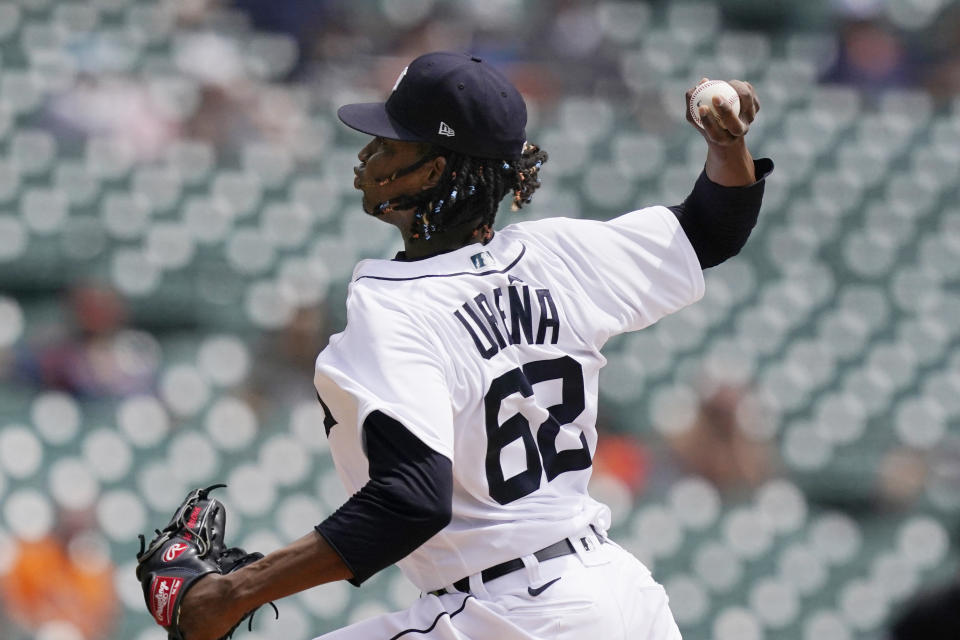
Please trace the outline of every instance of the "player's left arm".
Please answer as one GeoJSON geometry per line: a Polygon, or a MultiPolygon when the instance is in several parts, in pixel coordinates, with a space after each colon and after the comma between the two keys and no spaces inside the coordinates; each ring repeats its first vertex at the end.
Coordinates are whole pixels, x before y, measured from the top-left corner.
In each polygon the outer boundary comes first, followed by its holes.
{"type": "MultiPolygon", "coordinates": [[[[678,218],[697,255],[702,268],[712,267],[739,253],[757,222],[766,178],[773,171],[773,162],[767,158],[754,160],[748,148],[745,137],[759,110],[759,101],[752,84],[732,79],[729,83],[737,92],[740,100],[740,113],[736,115],[729,105],[718,98],[714,99],[714,108],[718,114],[718,118],[708,116],[709,109],[706,105],[699,107],[703,128],[696,126],[687,108],[687,119],[701,134],[708,145],[704,168],[691,193],[682,204],[669,207],[678,218]]],[[[686,95],[687,105],[694,89],[690,88],[686,95]]]]}
{"type": "Polygon", "coordinates": [[[213,640],[221,637],[241,615],[262,605],[328,582],[347,580],[357,586],[375,573],[400,560],[441,530],[450,522],[453,487],[451,460],[433,450],[397,421],[375,410],[364,422],[363,431],[370,467],[370,481],[310,533],[254,563],[224,576],[212,574],[198,581],[184,600],[180,622],[188,640],[213,640]]]}

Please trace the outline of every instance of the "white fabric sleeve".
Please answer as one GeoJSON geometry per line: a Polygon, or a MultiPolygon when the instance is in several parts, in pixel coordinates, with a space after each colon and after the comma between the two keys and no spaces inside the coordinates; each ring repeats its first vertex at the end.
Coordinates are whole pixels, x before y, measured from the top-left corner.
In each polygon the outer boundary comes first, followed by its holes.
{"type": "Polygon", "coordinates": [[[535,242],[562,262],[580,288],[581,299],[593,305],[604,321],[609,336],[646,327],[701,298],[704,293],[704,276],[695,252],[675,215],[667,207],[656,206],[634,211],[608,221],[551,218],[522,225],[530,234],[526,241],[535,242]]]}
{"type": "Polygon", "coordinates": [[[419,325],[406,309],[398,308],[399,303],[374,295],[363,286],[353,285],[347,300],[347,325],[343,332],[333,337],[317,362],[317,374],[328,377],[343,392],[351,396],[356,404],[356,429],[361,430],[365,420],[372,411],[378,410],[398,421],[432,449],[452,460],[454,449],[453,415],[444,369],[440,359],[442,351],[435,345],[427,328],[419,325]]]}

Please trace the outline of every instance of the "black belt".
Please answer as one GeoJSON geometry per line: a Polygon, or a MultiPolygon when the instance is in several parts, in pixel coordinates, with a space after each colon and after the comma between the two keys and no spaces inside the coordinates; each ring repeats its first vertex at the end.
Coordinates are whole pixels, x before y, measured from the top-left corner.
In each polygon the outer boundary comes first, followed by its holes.
{"type": "MultiPolygon", "coordinates": [[[[517,558],[493,566],[481,571],[481,580],[485,583],[524,568],[524,564],[521,559],[517,558]]],[[[564,539],[533,553],[534,557],[540,562],[576,553],[575,549],[568,539],[564,539]]],[[[451,585],[459,592],[469,592],[469,577],[465,577],[456,581],[451,585]]],[[[446,588],[430,592],[430,594],[438,596],[450,593],[446,588]]],[[[597,535],[598,541],[605,543],[605,538],[597,535]]]]}

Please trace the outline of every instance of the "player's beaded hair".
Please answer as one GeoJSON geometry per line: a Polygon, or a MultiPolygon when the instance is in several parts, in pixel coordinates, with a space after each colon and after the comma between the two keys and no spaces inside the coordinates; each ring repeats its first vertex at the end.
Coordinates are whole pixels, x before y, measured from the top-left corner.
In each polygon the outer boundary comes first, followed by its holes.
{"type": "Polygon", "coordinates": [[[472,229],[492,228],[501,200],[509,193],[513,193],[512,209],[516,210],[530,202],[533,194],[540,185],[538,174],[541,167],[548,158],[547,153],[534,145],[525,143],[521,156],[515,160],[494,160],[461,154],[424,143],[424,153],[427,158],[444,156],[447,160],[444,172],[436,186],[419,194],[401,197],[378,205],[382,209],[415,209],[411,238],[415,240],[430,240],[433,234],[443,233],[479,219],[472,229]]]}

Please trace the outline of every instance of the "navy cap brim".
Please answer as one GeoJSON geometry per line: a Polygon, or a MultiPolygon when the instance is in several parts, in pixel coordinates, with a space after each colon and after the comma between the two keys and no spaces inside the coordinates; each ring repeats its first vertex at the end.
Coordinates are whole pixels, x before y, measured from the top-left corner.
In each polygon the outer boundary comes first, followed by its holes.
{"type": "Polygon", "coordinates": [[[357,103],[344,105],[338,109],[337,114],[339,119],[347,126],[357,131],[371,135],[390,139],[408,141],[426,141],[423,137],[416,134],[404,127],[387,113],[385,103],[381,102],[374,103],[357,103]]]}

